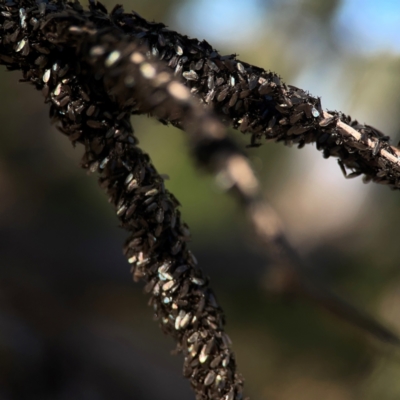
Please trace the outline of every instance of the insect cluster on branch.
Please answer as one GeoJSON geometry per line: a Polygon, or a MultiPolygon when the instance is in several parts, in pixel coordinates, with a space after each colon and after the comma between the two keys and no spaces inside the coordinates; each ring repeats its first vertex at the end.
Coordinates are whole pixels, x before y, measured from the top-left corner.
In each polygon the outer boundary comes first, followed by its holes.
{"type": "MultiPolygon", "coordinates": [[[[274,253],[278,262],[300,273],[302,263],[285,236],[279,218],[260,193],[258,182],[244,153],[226,134],[227,123],[250,136],[250,147],[258,147],[264,139],[283,142],[300,148],[314,141],[325,157],[337,156],[344,174],[351,177],[363,174],[364,179],[386,184],[395,189],[400,187],[400,166],[397,149],[389,144],[386,136],[371,126],[361,124],[340,112],[324,112],[319,99],[296,87],[285,84],[278,75],[236,59],[235,55],[222,56],[205,41],[199,41],[169,30],[163,24],[149,22],[135,13],[125,13],[121,6],[116,6],[110,14],[100,2],[91,1],[87,11],[78,2],[17,0],[0,0],[0,62],[10,70],[22,70],[24,81],[32,84],[41,91],[50,108],[50,118],[74,145],[81,144],[85,148],[81,166],[91,172],[99,174],[100,185],[107,193],[123,228],[129,232],[124,248],[135,281],[144,280],[150,303],[163,331],[173,337],[184,357],[183,374],[189,379],[198,399],[240,400],[243,395],[243,379],[237,371],[230,340],[224,329],[224,316],[206,277],[188,247],[190,236],[189,228],[182,220],[177,199],[165,188],[164,180],[138,145],[130,120],[131,114],[151,114],[164,123],[170,123],[186,131],[193,154],[199,165],[224,176],[228,185],[241,204],[260,242],[274,253]]],[[[368,327],[378,335],[392,341],[398,340],[382,327],[376,324],[368,327]]],[[[309,287],[301,281],[299,286],[309,287]]]]}

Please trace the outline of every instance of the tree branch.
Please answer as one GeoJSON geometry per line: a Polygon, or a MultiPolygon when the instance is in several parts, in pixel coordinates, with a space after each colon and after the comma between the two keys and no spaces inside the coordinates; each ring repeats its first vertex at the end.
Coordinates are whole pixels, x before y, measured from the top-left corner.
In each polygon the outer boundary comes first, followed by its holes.
{"type": "Polygon", "coordinates": [[[146,58],[147,48],[139,46],[111,25],[105,26],[103,14],[92,5],[91,12],[80,12],[62,3],[36,5],[29,1],[21,1],[17,7],[0,4],[2,42],[0,48],[1,60],[11,69],[22,69],[25,80],[42,90],[47,102],[51,102],[51,115],[61,131],[74,143],[81,143],[85,146],[82,167],[101,174],[100,183],[109,195],[109,200],[115,207],[122,226],[131,233],[125,244],[124,252],[131,266],[134,280],[143,279],[146,283],[145,290],[151,293],[150,303],[163,331],[173,337],[177,343],[177,350],[183,352],[185,358],[183,373],[189,379],[198,399],[239,399],[242,395],[243,380],[236,370],[236,363],[229,338],[223,329],[224,317],[205,276],[187,246],[190,235],[187,225],[182,222],[178,209],[179,203],[165,188],[163,180],[151,164],[149,158],[137,147],[129,119],[133,110],[142,113],[153,112],[160,118],[176,116],[193,136],[219,138],[225,129],[219,120],[197,102],[163,63],[146,58]],[[3,33],[10,23],[21,25],[12,35],[3,33]],[[29,18],[33,26],[26,25],[29,18]]]}
{"type": "MultiPolygon", "coordinates": [[[[10,69],[22,69],[25,80],[34,84],[51,104],[51,116],[73,143],[82,143],[85,147],[82,167],[101,174],[100,183],[109,195],[123,227],[130,232],[124,251],[130,263],[135,280],[143,279],[151,295],[150,302],[163,330],[177,341],[177,347],[185,356],[184,375],[190,379],[198,399],[241,399],[243,380],[237,373],[235,360],[228,337],[223,329],[224,318],[205,277],[185,244],[189,239],[188,227],[181,221],[177,200],[165,189],[163,180],[137,145],[129,119],[131,114],[151,113],[188,131],[197,160],[203,165],[222,175],[227,185],[236,193],[261,241],[272,247],[278,261],[289,265],[299,272],[302,263],[285,237],[280,220],[259,192],[259,184],[245,156],[226,135],[224,126],[209,109],[202,107],[190,93],[195,93],[205,103],[213,107],[223,120],[244,132],[251,132],[253,146],[262,137],[303,145],[315,140],[327,155],[336,155],[354,174],[363,173],[369,178],[397,187],[400,168],[397,159],[397,150],[389,146],[381,133],[369,126],[361,126],[339,113],[323,113],[319,100],[294,87],[283,84],[277,75],[238,61],[232,56],[222,57],[208,45],[167,30],[162,24],[151,24],[135,14],[125,14],[118,5],[109,17],[101,3],[90,2],[90,11],[84,11],[78,3],[35,3],[29,0],[11,1],[0,0],[0,62],[10,69]],[[190,92],[159,59],[167,61],[174,74],[186,79],[190,92]]],[[[398,340],[387,331],[379,331],[382,337],[398,340]]]]}
{"type": "Polygon", "coordinates": [[[200,42],[196,39],[190,39],[186,36],[169,30],[162,23],[150,23],[138,15],[121,13],[114,20],[115,24],[126,33],[137,38],[151,48],[151,52],[167,63],[177,76],[182,76],[190,90],[220,115],[222,120],[231,124],[234,128],[251,135],[250,147],[259,146],[262,138],[283,142],[287,145],[297,144],[300,149],[306,144],[315,142],[318,149],[323,151],[324,158],[332,156],[337,157],[345,175],[350,178],[363,174],[365,182],[372,181],[387,185],[393,189],[400,189],[400,150],[389,144],[389,138],[372,126],[361,124],[340,112],[334,111],[327,112],[322,109],[321,100],[298,88],[284,83],[277,74],[236,59],[236,55],[221,56],[216,50],[205,41],[200,42]],[[352,172],[347,174],[346,168],[352,172]]]}

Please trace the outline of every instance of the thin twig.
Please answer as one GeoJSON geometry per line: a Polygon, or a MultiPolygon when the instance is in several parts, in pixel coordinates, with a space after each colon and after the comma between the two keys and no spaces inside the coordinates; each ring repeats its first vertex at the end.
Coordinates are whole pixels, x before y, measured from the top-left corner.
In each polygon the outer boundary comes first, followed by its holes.
{"type": "Polygon", "coordinates": [[[363,329],[382,340],[396,345],[400,344],[399,338],[369,315],[342,299],[327,288],[322,287],[313,280],[307,273],[308,268],[304,264],[304,262],[290,242],[284,230],[284,224],[279,216],[260,191],[260,184],[251,167],[249,161],[228,137],[217,140],[199,135],[194,137],[190,134],[194,154],[201,165],[211,170],[216,175],[223,188],[232,190],[237,196],[256,235],[258,241],[268,253],[280,270],[281,290],[307,298],[320,307],[332,313],[351,324],[363,329]]]}

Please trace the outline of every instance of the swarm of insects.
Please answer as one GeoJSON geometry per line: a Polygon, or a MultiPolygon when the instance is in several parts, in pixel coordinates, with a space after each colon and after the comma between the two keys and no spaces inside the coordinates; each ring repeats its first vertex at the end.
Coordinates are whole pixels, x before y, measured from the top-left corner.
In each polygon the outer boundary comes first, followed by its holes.
{"type": "MultiPolygon", "coordinates": [[[[153,309],[163,331],[174,338],[184,357],[183,375],[189,379],[198,399],[240,400],[243,395],[243,379],[237,371],[230,340],[224,329],[224,316],[206,277],[187,245],[191,235],[188,226],[182,221],[178,201],[164,186],[164,180],[138,146],[130,120],[131,114],[150,114],[165,123],[171,123],[187,132],[194,157],[199,165],[224,176],[226,186],[239,200],[260,242],[271,251],[276,261],[289,271],[297,290],[304,290],[316,299],[324,300],[311,283],[301,277],[302,262],[285,237],[279,218],[260,193],[258,182],[244,153],[226,134],[226,123],[251,136],[249,147],[258,147],[265,138],[300,147],[315,142],[325,157],[336,156],[345,176],[349,178],[363,174],[366,181],[371,180],[399,189],[400,170],[399,151],[388,143],[387,137],[373,127],[360,124],[341,112],[324,112],[320,100],[301,89],[285,84],[278,75],[236,59],[235,55],[222,56],[208,44],[169,30],[162,23],[151,23],[134,13],[125,13],[121,6],[116,6],[110,14],[100,2],[91,1],[87,11],[77,2],[17,0],[0,0],[0,62],[10,70],[22,70],[24,81],[34,84],[50,106],[50,117],[74,145],[83,144],[85,152],[80,166],[94,173],[99,173],[100,186],[107,192],[122,226],[130,233],[124,248],[135,281],[143,280],[153,309]]],[[[340,313],[343,307],[345,316],[385,340],[397,343],[397,338],[377,323],[338,300],[329,299],[327,308],[340,313]]]]}

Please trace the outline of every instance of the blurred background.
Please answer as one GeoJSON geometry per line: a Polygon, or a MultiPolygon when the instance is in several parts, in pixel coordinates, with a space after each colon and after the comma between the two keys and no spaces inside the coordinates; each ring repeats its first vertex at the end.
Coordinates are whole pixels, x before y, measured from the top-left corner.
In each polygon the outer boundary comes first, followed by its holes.
{"type": "MultiPolygon", "coordinates": [[[[126,233],[122,231],[94,176],[88,176],[77,166],[83,150],[72,148],[68,140],[51,126],[42,96],[27,85],[18,83],[21,74],[0,70],[0,399],[73,399],[77,400],[130,399],[194,399],[187,381],[181,376],[182,357],[169,355],[175,344],[162,334],[154,321],[141,285],[133,283],[121,249],[126,233]]],[[[331,316],[306,301],[268,293],[268,268],[235,202],[219,190],[213,178],[195,170],[188,154],[184,134],[144,117],[132,119],[140,142],[160,172],[169,175],[168,187],[181,202],[184,219],[192,229],[192,249],[212,281],[212,285],[227,316],[227,330],[234,343],[239,368],[246,380],[246,394],[255,399],[296,400],[392,400],[400,398],[400,351],[331,316]]],[[[124,0],[124,7],[150,20],[161,21],[184,34],[208,41],[223,54],[238,53],[240,59],[279,73],[284,81],[322,97],[323,108],[340,110],[390,135],[396,145],[400,137],[400,1],[358,0],[124,0]]],[[[286,223],[287,232],[319,281],[370,313],[400,335],[400,249],[396,239],[400,233],[400,195],[376,184],[363,185],[361,178],[345,180],[334,158],[325,160],[312,144],[300,150],[266,142],[261,148],[248,150],[267,195],[286,223]]],[[[244,146],[250,139],[231,132],[244,146]]]]}

